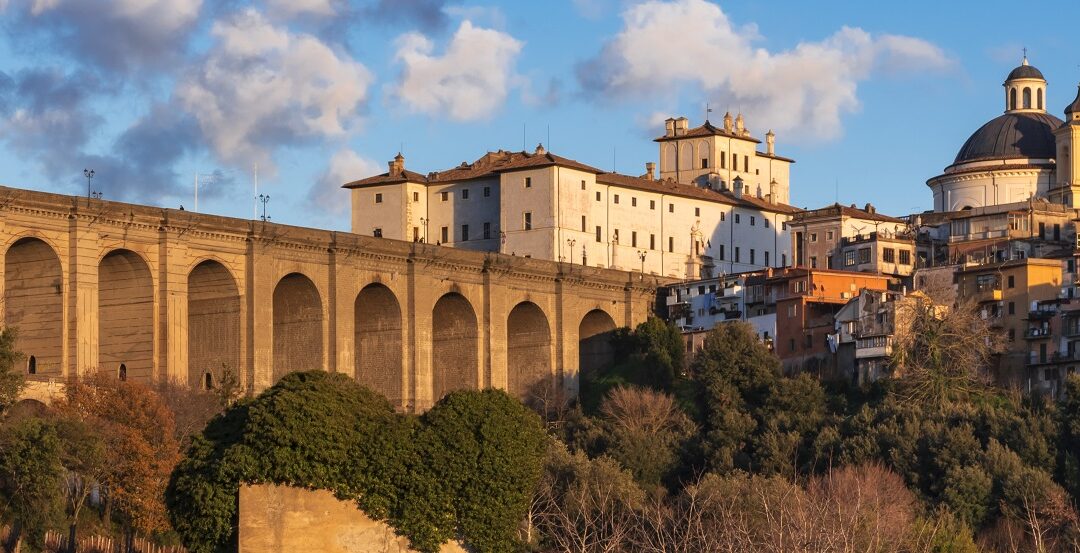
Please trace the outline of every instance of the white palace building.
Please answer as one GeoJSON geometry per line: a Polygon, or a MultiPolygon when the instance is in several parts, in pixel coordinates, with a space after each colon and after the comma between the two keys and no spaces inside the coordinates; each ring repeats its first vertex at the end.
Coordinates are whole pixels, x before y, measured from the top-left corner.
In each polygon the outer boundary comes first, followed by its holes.
{"type": "Polygon", "coordinates": [[[648,273],[682,279],[708,278],[714,275],[789,265],[791,250],[787,222],[798,209],[788,205],[790,166],[794,161],[774,153],[775,134],[767,132],[764,151],[758,151],[761,141],[751,136],[741,116],[725,115],[721,127],[708,122],[690,129],[687,118],[667,119],[664,135],[655,139],[659,147],[659,175],[653,163],[647,163],[645,175],[633,176],[609,172],[548,152],[541,144],[532,152],[495,151],[446,170],[424,174],[405,169],[405,159],[399,152],[385,173],[344,184],[352,193],[352,229],[354,233],[573,263],[648,273]]]}

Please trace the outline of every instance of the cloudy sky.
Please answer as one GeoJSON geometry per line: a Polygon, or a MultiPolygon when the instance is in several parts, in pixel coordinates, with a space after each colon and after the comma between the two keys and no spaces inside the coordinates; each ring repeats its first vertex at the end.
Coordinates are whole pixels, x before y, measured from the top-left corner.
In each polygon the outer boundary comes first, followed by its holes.
{"type": "MultiPolygon", "coordinates": [[[[923,182],[947,166],[969,133],[1004,109],[1000,84],[1027,46],[1031,60],[1049,78],[1048,105],[1056,115],[1074,97],[1080,72],[1066,28],[1046,24],[1022,34],[1015,2],[981,2],[978,10],[966,3],[909,1],[888,3],[776,1],[708,2],[704,0],[586,0],[465,3],[443,0],[0,0],[0,184],[85,195],[84,167],[95,169],[94,187],[111,199],[194,209],[194,175],[201,175],[199,211],[242,217],[253,217],[253,174],[257,168],[260,192],[270,195],[269,211],[274,221],[336,229],[348,229],[347,196],[341,183],[385,171],[386,163],[400,148],[410,169],[425,173],[473,160],[489,150],[532,148],[540,141],[559,154],[606,169],[635,174],[658,155],[653,141],[666,117],[686,115],[696,127],[711,104],[714,118],[742,111],[753,134],[776,131],[778,153],[796,158],[791,193],[796,206],[816,207],[833,201],[871,203],[894,215],[930,208],[931,196],[923,182]]],[[[1067,13],[1076,7],[1066,0],[1039,4],[1039,14],[1067,13]]]]}

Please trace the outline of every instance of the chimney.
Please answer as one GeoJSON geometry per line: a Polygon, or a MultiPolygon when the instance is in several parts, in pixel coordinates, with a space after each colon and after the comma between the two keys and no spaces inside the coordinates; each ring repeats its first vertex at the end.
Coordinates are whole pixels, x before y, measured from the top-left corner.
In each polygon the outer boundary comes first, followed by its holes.
{"type": "Polygon", "coordinates": [[[675,123],[675,119],[671,118],[665,119],[665,137],[670,137],[674,135],[675,123]]]}
{"type": "Polygon", "coordinates": [[[772,179],[770,183],[769,188],[768,200],[770,204],[776,204],[777,200],[776,199],[777,188],[778,184],[775,179],[772,179]]]}
{"type": "Polygon", "coordinates": [[[737,198],[741,198],[744,191],[744,184],[742,179],[740,176],[736,176],[732,183],[734,196],[737,198]]]}
{"type": "Polygon", "coordinates": [[[874,207],[871,203],[867,203],[864,207],[864,211],[869,212],[867,213],[873,214],[876,212],[874,207]]]}
{"type": "Polygon", "coordinates": [[[741,113],[736,116],[735,123],[735,129],[737,133],[742,134],[745,130],[745,126],[744,119],[741,113]]]}
{"type": "Polygon", "coordinates": [[[538,155],[544,155],[546,154],[546,150],[543,145],[542,143],[538,143],[538,144],[535,150],[535,154],[538,155]]]}
{"type": "Polygon", "coordinates": [[[730,133],[733,129],[733,121],[730,112],[726,112],[723,118],[723,127],[726,132],[730,133]]]}
{"type": "Polygon", "coordinates": [[[388,164],[388,172],[389,176],[397,176],[401,175],[404,169],[404,156],[399,152],[388,164]]]}
{"type": "Polygon", "coordinates": [[[688,119],[685,117],[680,117],[675,120],[675,124],[677,132],[679,135],[685,134],[688,129],[688,119]]]}
{"type": "Polygon", "coordinates": [[[775,155],[775,135],[771,129],[766,133],[766,151],[768,155],[775,155]]]}
{"type": "Polygon", "coordinates": [[[655,162],[648,162],[645,164],[646,170],[646,178],[649,180],[655,180],[655,162]]]}

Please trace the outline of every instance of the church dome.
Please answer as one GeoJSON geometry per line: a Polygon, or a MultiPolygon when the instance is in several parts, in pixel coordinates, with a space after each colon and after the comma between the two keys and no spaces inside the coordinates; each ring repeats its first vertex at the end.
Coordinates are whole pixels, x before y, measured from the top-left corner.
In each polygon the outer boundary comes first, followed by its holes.
{"type": "Polygon", "coordinates": [[[1043,74],[1036,68],[1028,64],[1025,57],[1024,63],[1011,71],[1005,81],[1009,81],[1017,79],[1036,79],[1045,80],[1043,74]]]}
{"type": "MultiPolygon", "coordinates": [[[[973,161],[1022,158],[1051,159],[1056,157],[1056,144],[1053,130],[1063,124],[1062,120],[1044,112],[1010,112],[1002,115],[986,123],[971,135],[958,152],[953,165],[973,161]]],[[[1028,67],[1038,73],[1036,69],[1026,66],[1020,66],[1013,73],[1028,67]]]]}

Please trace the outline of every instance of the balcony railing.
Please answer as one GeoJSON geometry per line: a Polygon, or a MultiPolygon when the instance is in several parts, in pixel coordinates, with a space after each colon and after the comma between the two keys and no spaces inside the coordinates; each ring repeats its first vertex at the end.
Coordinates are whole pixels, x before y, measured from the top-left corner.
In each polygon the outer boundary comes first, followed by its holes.
{"type": "Polygon", "coordinates": [[[1036,339],[1047,338],[1052,336],[1052,330],[1048,327],[1035,327],[1033,328],[1028,328],[1024,335],[1025,339],[1036,339]]]}
{"type": "Polygon", "coordinates": [[[1026,362],[1027,366],[1080,361],[1080,350],[1070,353],[1057,351],[1049,352],[1046,356],[1042,356],[1037,352],[1030,352],[1026,362]]]}

